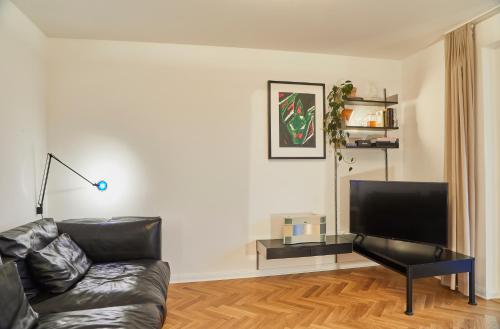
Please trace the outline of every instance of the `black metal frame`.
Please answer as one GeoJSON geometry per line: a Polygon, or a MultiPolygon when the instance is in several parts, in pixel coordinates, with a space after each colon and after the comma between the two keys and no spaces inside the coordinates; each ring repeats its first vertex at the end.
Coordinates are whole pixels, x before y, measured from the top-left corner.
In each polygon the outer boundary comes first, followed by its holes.
{"type": "Polygon", "coordinates": [[[323,118],[326,114],[325,87],[324,83],[297,82],[285,81],[269,80],[268,83],[268,159],[326,159],[326,136],[323,131],[323,155],[320,157],[278,157],[272,156],[271,135],[271,89],[271,84],[281,84],[304,85],[310,85],[322,87],[323,97],[323,118]]]}
{"type": "Polygon", "coordinates": [[[43,205],[46,189],[48,178],[49,173],[52,160],[52,158],[80,177],[93,186],[98,187],[98,183],[94,183],[82,175],[65,163],[59,159],[52,153],[47,154],[46,162],[44,170],[43,179],[40,190],[38,202],[37,201],[36,214],[43,215],[43,205]]]}

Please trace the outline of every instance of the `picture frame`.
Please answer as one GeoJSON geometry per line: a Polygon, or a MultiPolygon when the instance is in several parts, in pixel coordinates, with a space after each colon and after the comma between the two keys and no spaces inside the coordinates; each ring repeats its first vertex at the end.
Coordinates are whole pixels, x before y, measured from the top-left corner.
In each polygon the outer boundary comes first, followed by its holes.
{"type": "Polygon", "coordinates": [[[326,159],[326,140],[323,128],[323,119],[325,115],[325,83],[298,82],[269,80],[268,85],[268,159],[326,159]]]}

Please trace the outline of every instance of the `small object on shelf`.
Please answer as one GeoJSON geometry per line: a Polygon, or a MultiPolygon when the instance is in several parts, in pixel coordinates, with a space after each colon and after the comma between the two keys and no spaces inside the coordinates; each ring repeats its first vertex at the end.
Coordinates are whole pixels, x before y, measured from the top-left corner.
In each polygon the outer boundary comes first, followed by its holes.
{"type": "Polygon", "coordinates": [[[349,95],[347,96],[350,98],[358,98],[356,97],[357,91],[357,87],[353,86],[351,91],[349,95]]]}
{"type": "Polygon", "coordinates": [[[348,122],[352,114],[353,110],[354,109],[350,109],[346,108],[341,112],[341,118],[342,118],[344,122],[348,122]]]}
{"type": "Polygon", "coordinates": [[[387,127],[395,127],[395,120],[396,122],[395,115],[395,110],[392,108],[387,108],[384,112],[384,125],[387,127]]]}
{"type": "Polygon", "coordinates": [[[368,147],[366,148],[372,147],[372,144],[370,140],[364,139],[359,139],[355,141],[357,147],[368,147]]]}
{"type": "Polygon", "coordinates": [[[378,137],[380,138],[375,138],[371,139],[371,143],[373,147],[384,148],[398,148],[399,146],[399,138],[393,137],[378,137]]]}
{"type": "Polygon", "coordinates": [[[316,242],[325,242],[326,230],[326,217],[321,215],[313,214],[307,215],[301,215],[284,217],[284,223],[282,228],[283,234],[283,244],[309,243],[316,242]]]}
{"type": "Polygon", "coordinates": [[[346,148],[356,148],[357,146],[356,142],[354,141],[350,142],[352,141],[350,141],[346,143],[346,148]]]}
{"type": "Polygon", "coordinates": [[[376,126],[379,127],[385,127],[384,122],[384,111],[382,110],[380,110],[376,112],[376,126]]]}
{"type": "Polygon", "coordinates": [[[367,116],[366,121],[366,126],[369,127],[373,128],[376,127],[376,115],[375,117],[374,113],[371,113],[367,116]]]}

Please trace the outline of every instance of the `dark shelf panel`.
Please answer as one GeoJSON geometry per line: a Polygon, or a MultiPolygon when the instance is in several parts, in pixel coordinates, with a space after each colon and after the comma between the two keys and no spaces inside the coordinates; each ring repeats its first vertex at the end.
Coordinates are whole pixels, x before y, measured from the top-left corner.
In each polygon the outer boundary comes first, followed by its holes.
{"type": "Polygon", "coordinates": [[[345,104],[348,105],[357,105],[374,106],[378,106],[380,107],[396,105],[398,104],[398,95],[393,95],[388,97],[387,98],[384,102],[384,100],[375,99],[377,100],[371,99],[365,99],[351,98],[353,99],[348,98],[345,100],[345,104]]]}
{"type": "Polygon", "coordinates": [[[353,240],[355,236],[351,234],[347,234],[345,235],[330,235],[326,236],[326,242],[322,243],[304,243],[288,245],[283,244],[283,239],[257,240],[257,250],[260,256],[261,254],[266,259],[276,259],[289,258],[304,257],[350,253],[353,251],[352,246],[353,240]]]}
{"type": "Polygon", "coordinates": [[[398,147],[367,147],[357,147],[349,146],[344,148],[349,149],[362,149],[366,150],[379,149],[399,149],[399,145],[398,147]]]}
{"type": "Polygon", "coordinates": [[[400,128],[398,127],[377,127],[359,126],[347,126],[343,129],[348,130],[373,130],[378,131],[393,130],[397,130],[400,128]]]}

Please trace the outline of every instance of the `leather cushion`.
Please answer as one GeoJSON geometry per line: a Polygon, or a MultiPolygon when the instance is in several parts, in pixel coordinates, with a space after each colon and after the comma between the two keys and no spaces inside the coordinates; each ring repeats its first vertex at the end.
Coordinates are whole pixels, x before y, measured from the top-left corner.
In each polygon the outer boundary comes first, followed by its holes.
{"type": "Polygon", "coordinates": [[[46,289],[52,293],[63,293],[81,279],[90,267],[92,263],[86,256],[82,249],[66,234],[62,234],[43,249],[38,251],[33,251],[28,254],[27,261],[36,281],[46,289]]]}
{"type": "Polygon", "coordinates": [[[39,250],[43,248],[55,239],[58,235],[58,229],[53,219],[49,218],[45,218],[0,233],[0,254],[6,258],[14,258],[17,265],[22,284],[26,295],[30,300],[38,295],[40,292],[25,262],[25,258],[28,253],[33,250],[39,250]]]}
{"type": "Polygon", "coordinates": [[[10,257],[24,259],[31,250],[39,250],[43,248],[55,239],[58,235],[58,229],[53,219],[46,218],[23,225],[4,232],[0,232],[0,253],[5,256],[10,257]]]}
{"type": "Polygon", "coordinates": [[[41,292],[38,285],[29,269],[27,262],[23,259],[18,259],[14,260],[17,266],[18,271],[26,296],[30,300],[37,296],[41,292]]]}
{"type": "Polygon", "coordinates": [[[38,321],[38,316],[33,310],[29,304],[25,294],[14,262],[10,262],[0,266],[0,329],[29,329],[34,327],[38,321]]]}
{"type": "Polygon", "coordinates": [[[31,300],[39,294],[40,292],[39,288],[32,275],[25,260],[26,259],[19,259],[8,257],[2,259],[4,263],[10,262],[14,262],[16,264],[19,276],[22,284],[24,288],[24,291],[28,299],[31,300]]]}
{"type": "Polygon", "coordinates": [[[96,262],[106,262],[139,259],[161,259],[161,217],[116,217],[111,219],[75,219],[58,222],[57,225],[60,233],[68,233],[71,237],[85,252],[89,258],[96,262]]]}
{"type": "Polygon", "coordinates": [[[151,304],[143,304],[139,305],[131,305],[79,311],[56,313],[41,315],[39,325],[36,329],[115,329],[159,329],[162,327],[163,317],[162,311],[157,305],[151,304]]]}
{"type": "Polygon", "coordinates": [[[62,294],[51,297],[41,301],[33,301],[33,308],[40,313],[52,313],[101,308],[106,307],[151,303],[164,309],[170,275],[170,270],[168,264],[160,261],[152,260],[137,260],[131,261],[108,263],[99,263],[93,264],[83,279],[71,289],[62,294]]]}

